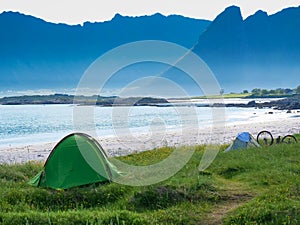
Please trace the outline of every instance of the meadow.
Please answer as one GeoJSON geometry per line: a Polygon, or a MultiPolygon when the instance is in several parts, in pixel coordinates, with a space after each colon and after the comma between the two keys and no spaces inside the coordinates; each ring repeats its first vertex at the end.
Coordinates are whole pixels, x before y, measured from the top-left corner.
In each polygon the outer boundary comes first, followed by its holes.
{"type": "MultiPolygon", "coordinates": [[[[35,162],[11,165],[0,164],[0,224],[97,224],[111,224],[115,225],[132,224],[260,224],[300,224],[300,153],[299,144],[291,145],[280,144],[266,148],[259,148],[236,151],[225,153],[221,151],[208,169],[204,173],[197,170],[205,146],[195,146],[195,152],[189,162],[177,174],[165,181],[154,185],[141,187],[133,187],[114,183],[96,184],[59,191],[32,187],[27,184],[28,180],[41,170],[43,164],[35,162]]],[[[174,149],[165,147],[119,158],[120,160],[137,165],[148,165],[166,158],[174,149]]],[[[220,148],[225,149],[225,145],[220,148]]]]}

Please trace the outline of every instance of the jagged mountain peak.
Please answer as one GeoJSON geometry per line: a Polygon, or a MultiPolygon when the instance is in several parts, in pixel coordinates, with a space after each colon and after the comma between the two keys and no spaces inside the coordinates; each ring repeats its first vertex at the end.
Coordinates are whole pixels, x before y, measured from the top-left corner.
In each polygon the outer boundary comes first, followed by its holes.
{"type": "Polygon", "coordinates": [[[253,19],[257,19],[255,20],[259,19],[263,19],[268,17],[269,16],[267,12],[260,10],[259,9],[256,13],[246,18],[245,21],[251,20],[253,19]]]}
{"type": "MultiPolygon", "coordinates": [[[[231,6],[226,8],[223,12],[216,17],[216,18],[210,25],[206,31],[202,36],[204,37],[213,33],[223,33],[223,32],[227,33],[238,32],[237,30],[238,30],[243,22],[243,20],[240,8],[236,6],[231,6]]],[[[203,39],[201,36],[199,40],[203,39]]]]}
{"type": "Polygon", "coordinates": [[[243,20],[243,19],[240,8],[236,6],[229,6],[231,7],[227,7],[221,14],[219,14],[213,22],[214,23],[219,23],[242,22],[243,20]]]}

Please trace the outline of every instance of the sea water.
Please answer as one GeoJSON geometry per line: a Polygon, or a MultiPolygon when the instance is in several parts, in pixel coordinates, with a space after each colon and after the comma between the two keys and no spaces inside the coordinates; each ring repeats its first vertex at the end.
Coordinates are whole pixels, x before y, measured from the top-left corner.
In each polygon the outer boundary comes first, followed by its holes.
{"type": "MultiPolygon", "coordinates": [[[[187,106],[173,107],[135,106],[137,107],[93,107],[93,114],[88,116],[93,116],[93,125],[95,128],[98,136],[112,136],[119,132],[146,133],[150,130],[159,131],[163,130],[167,131],[179,129],[190,126],[191,128],[200,127],[211,126],[215,118],[213,116],[213,109],[209,107],[194,107],[188,104],[187,106]]],[[[35,144],[40,143],[57,142],[65,136],[73,132],[84,132],[84,130],[79,130],[74,128],[74,124],[73,113],[74,107],[91,107],[93,106],[55,105],[0,105],[0,147],[10,147],[35,144]]],[[[271,109],[237,108],[225,108],[223,117],[217,122],[222,122],[228,125],[241,122],[257,121],[271,109]]]]}

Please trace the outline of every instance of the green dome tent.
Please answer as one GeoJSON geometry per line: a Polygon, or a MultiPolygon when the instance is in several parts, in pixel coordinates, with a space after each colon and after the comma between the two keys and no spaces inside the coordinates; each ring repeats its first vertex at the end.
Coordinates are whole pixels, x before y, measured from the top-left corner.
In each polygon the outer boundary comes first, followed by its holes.
{"type": "Polygon", "coordinates": [[[29,184],[38,187],[46,187],[56,189],[65,189],[78,186],[100,182],[111,181],[114,176],[118,176],[120,174],[117,170],[108,160],[105,152],[97,141],[88,135],[81,133],[73,133],[64,138],[54,147],[45,163],[43,170],[30,180],[29,184]]]}

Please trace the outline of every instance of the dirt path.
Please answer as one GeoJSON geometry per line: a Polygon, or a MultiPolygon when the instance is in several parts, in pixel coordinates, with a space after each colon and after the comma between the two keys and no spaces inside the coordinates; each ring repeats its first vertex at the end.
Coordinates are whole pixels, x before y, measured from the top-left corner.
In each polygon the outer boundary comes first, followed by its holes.
{"type": "Polygon", "coordinates": [[[228,213],[237,208],[243,205],[255,197],[255,194],[252,192],[242,184],[226,180],[226,187],[222,191],[221,197],[221,201],[217,204],[215,206],[212,210],[211,213],[208,214],[206,219],[199,224],[212,225],[218,225],[222,224],[224,219],[228,213]]]}

